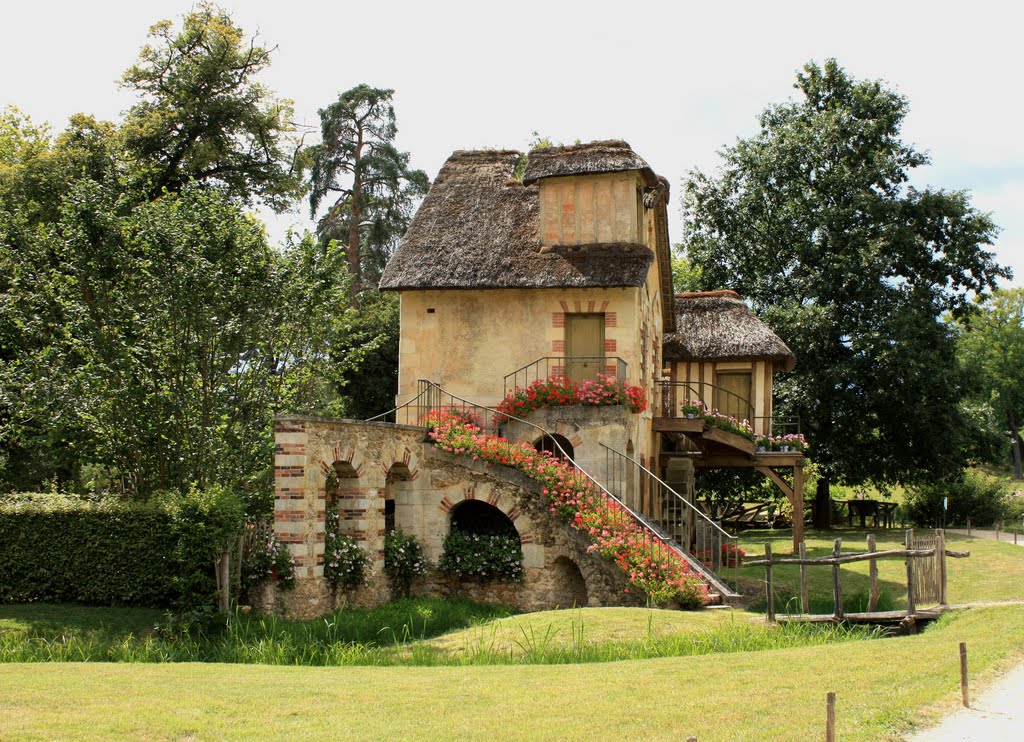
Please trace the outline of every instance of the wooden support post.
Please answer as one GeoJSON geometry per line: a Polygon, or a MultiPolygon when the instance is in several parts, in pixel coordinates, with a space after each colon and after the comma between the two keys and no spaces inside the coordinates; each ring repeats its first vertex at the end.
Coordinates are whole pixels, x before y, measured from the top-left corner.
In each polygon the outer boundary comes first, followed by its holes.
{"type": "Polygon", "coordinates": [[[947,605],[947,567],[945,541],[944,530],[936,529],[936,557],[938,566],[939,594],[939,604],[943,606],[947,605]]]}
{"type": "Polygon", "coordinates": [[[794,466],[793,471],[792,503],[793,511],[793,532],[792,536],[793,540],[794,552],[796,551],[798,545],[804,541],[804,476],[802,464],[794,466]]]}
{"type": "MultiPolygon", "coordinates": [[[[878,581],[878,567],[876,558],[869,561],[869,593],[868,612],[873,612],[877,610],[879,594],[878,581]]],[[[867,537],[867,552],[873,552],[877,551],[875,534],[869,534],[867,537]]]]}
{"type": "Polygon", "coordinates": [[[967,516],[966,522],[967,528],[967,534],[969,538],[971,535],[971,521],[970,516],[967,516]]]}
{"type": "Polygon", "coordinates": [[[772,575],[772,551],[770,543],[765,543],[765,549],[766,571],[766,587],[767,609],[767,620],[770,624],[775,622],[775,614],[772,575]]]}
{"type": "MultiPolygon", "coordinates": [[[[907,555],[906,560],[907,586],[907,617],[913,616],[916,612],[914,592],[914,567],[913,565],[914,557],[907,555]]],[[[906,550],[911,550],[913,543],[913,529],[907,529],[905,537],[906,550]]]]}
{"type": "MultiPolygon", "coordinates": [[[[833,617],[837,620],[842,619],[844,614],[840,584],[840,566],[838,562],[833,562],[833,590],[834,606],[833,617]]],[[[835,539],[833,550],[833,558],[838,559],[841,551],[841,539],[835,539]]]]}
{"type": "Polygon", "coordinates": [[[962,702],[963,706],[969,708],[970,704],[967,665],[967,648],[965,642],[960,642],[959,647],[962,702]]]}
{"type": "Polygon", "coordinates": [[[826,742],[835,742],[835,727],[836,723],[835,704],[835,692],[829,691],[826,697],[826,729],[825,738],[826,742]]]}
{"type": "Polygon", "coordinates": [[[1015,527],[1014,532],[1014,544],[1017,545],[1018,541],[1017,536],[1018,538],[1018,531],[1015,527]]]}
{"type": "MultiPolygon", "coordinates": [[[[807,564],[801,564],[799,568],[800,576],[800,590],[801,612],[804,614],[809,614],[809,599],[807,573],[807,564]]],[[[798,554],[801,560],[806,559],[806,544],[802,540],[799,545],[798,554]]]]}

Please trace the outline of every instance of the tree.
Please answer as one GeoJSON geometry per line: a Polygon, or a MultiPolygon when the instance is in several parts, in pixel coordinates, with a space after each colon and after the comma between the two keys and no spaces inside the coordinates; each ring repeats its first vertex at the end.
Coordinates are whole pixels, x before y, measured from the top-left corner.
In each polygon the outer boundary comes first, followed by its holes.
{"type": "Polygon", "coordinates": [[[407,227],[416,201],[426,193],[430,183],[424,171],[409,169],[409,154],[398,150],[393,142],[397,132],[396,120],[392,102],[393,90],[372,88],[362,84],[340,94],[338,100],[320,111],[322,142],[307,149],[311,184],[310,201],[311,215],[316,216],[323,200],[336,194],[336,200],[319,222],[318,233],[322,239],[337,239],[346,245],[349,272],[353,278],[353,292],[358,292],[364,280],[377,278],[407,227]]]}
{"type": "Polygon", "coordinates": [[[959,324],[961,331],[959,346],[965,364],[978,381],[979,388],[985,392],[984,398],[1006,422],[1009,428],[1014,476],[1017,480],[1024,478],[1020,440],[1020,421],[1024,411],[1024,289],[998,290],[979,304],[979,311],[965,316],[959,324]]]}
{"type": "Polygon", "coordinates": [[[142,48],[138,62],[124,73],[121,85],[139,94],[142,100],[128,111],[123,128],[124,144],[137,160],[136,168],[141,187],[151,200],[165,191],[178,192],[191,182],[215,183],[241,199],[260,198],[280,210],[302,193],[301,175],[295,161],[297,146],[290,140],[291,101],[279,99],[254,79],[269,65],[271,50],[256,43],[255,37],[248,39],[226,12],[207,2],[184,16],[180,31],[167,19],[156,24],[149,30],[153,43],[142,48]]]}
{"type": "Polygon", "coordinates": [[[831,481],[853,484],[938,479],[963,466],[962,375],[955,358],[953,330],[939,318],[945,310],[957,317],[967,309],[971,294],[993,288],[998,277],[1009,275],[985,248],[998,232],[990,217],[974,210],[966,193],[907,187],[908,173],[929,159],[900,140],[900,128],[908,108],[907,100],[877,81],[855,81],[832,59],[822,67],[810,62],[796,78],[800,98],[767,108],[760,116],[760,132],[722,150],[724,165],[714,176],[692,171],[684,185],[684,242],[688,259],[699,267],[702,288],[736,288],[784,339],[798,356],[797,370],[779,383],[779,411],[801,415],[819,471],[814,525],[828,526],[831,481]]]}

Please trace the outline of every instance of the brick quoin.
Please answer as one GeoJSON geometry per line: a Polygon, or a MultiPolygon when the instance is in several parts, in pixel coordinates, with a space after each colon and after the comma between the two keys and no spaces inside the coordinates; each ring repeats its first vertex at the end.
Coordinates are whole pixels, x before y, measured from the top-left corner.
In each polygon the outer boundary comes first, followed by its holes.
{"type": "Polygon", "coordinates": [[[556,328],[564,328],[565,324],[565,312],[558,312],[556,313],[552,313],[552,326],[556,328]]]}
{"type": "Polygon", "coordinates": [[[605,328],[613,327],[617,327],[617,313],[613,312],[605,312],[605,328]]]}
{"type": "Polygon", "coordinates": [[[565,353],[565,340],[552,340],[552,351],[556,353],[565,353]]]}
{"type": "Polygon", "coordinates": [[[617,352],[617,341],[614,339],[605,339],[604,346],[605,352],[617,352]]]}
{"type": "Polygon", "coordinates": [[[284,443],[275,444],[274,453],[280,455],[304,455],[306,452],[306,447],[304,444],[284,443]]]}
{"type": "Polygon", "coordinates": [[[304,476],[305,471],[305,467],[301,466],[274,466],[275,476],[286,477],[294,477],[296,478],[304,476]]]}

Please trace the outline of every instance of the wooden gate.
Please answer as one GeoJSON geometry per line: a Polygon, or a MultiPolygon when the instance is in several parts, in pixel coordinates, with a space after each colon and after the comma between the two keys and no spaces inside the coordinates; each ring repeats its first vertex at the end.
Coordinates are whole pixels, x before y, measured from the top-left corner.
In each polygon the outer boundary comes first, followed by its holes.
{"type": "Polygon", "coordinates": [[[914,560],[913,567],[914,580],[913,591],[915,605],[929,605],[938,604],[942,601],[941,586],[941,577],[942,561],[939,550],[944,549],[944,540],[937,534],[922,536],[918,536],[911,531],[911,536],[908,540],[907,548],[914,550],[934,550],[934,554],[927,556],[907,557],[914,560]]]}

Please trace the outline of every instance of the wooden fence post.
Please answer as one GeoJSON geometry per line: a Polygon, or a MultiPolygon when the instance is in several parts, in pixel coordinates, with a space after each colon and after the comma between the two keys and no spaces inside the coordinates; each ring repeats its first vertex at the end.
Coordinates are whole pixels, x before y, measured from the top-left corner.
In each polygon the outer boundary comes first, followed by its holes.
{"type": "MultiPolygon", "coordinates": [[[[801,612],[804,614],[809,614],[809,598],[807,576],[807,564],[801,564],[799,568],[800,574],[800,590],[801,612]]],[[[802,560],[806,559],[806,545],[804,540],[799,543],[798,552],[799,558],[802,560]]]]}
{"type": "MultiPolygon", "coordinates": [[[[877,610],[879,594],[878,583],[878,567],[876,558],[869,561],[869,593],[868,612],[873,612],[877,610]]],[[[877,551],[875,534],[872,533],[867,536],[867,552],[873,552],[877,551]]]]}
{"type": "MultiPolygon", "coordinates": [[[[838,620],[842,618],[844,614],[840,584],[840,566],[837,560],[833,564],[833,588],[834,608],[833,617],[838,620]]],[[[841,550],[841,539],[835,539],[833,550],[833,559],[838,560],[841,550]]]]}
{"type": "Polygon", "coordinates": [[[963,706],[969,708],[970,706],[969,691],[967,669],[967,648],[965,642],[960,642],[959,645],[962,702],[963,706]]]}
{"type": "Polygon", "coordinates": [[[835,742],[835,726],[836,722],[835,709],[835,692],[829,691],[826,697],[826,731],[825,736],[826,742],[835,742]]]}
{"type": "Polygon", "coordinates": [[[939,591],[939,603],[943,606],[947,605],[947,566],[944,530],[938,529],[936,532],[936,555],[938,567],[939,591]]]}
{"type": "Polygon", "coordinates": [[[769,623],[775,623],[775,615],[774,600],[772,578],[772,551],[770,542],[765,544],[766,574],[767,619],[769,623]]]}
{"type": "MultiPolygon", "coordinates": [[[[914,558],[909,553],[906,557],[907,589],[907,617],[911,616],[916,613],[916,609],[914,593],[914,569],[913,562],[914,558]]],[[[909,552],[913,546],[913,529],[907,529],[905,537],[905,546],[909,552]]]]}
{"type": "Polygon", "coordinates": [[[967,516],[966,520],[967,530],[967,534],[969,538],[971,535],[971,521],[970,516],[967,516]]]}

